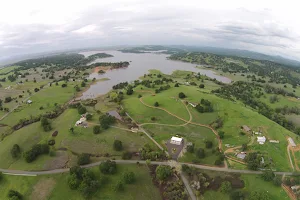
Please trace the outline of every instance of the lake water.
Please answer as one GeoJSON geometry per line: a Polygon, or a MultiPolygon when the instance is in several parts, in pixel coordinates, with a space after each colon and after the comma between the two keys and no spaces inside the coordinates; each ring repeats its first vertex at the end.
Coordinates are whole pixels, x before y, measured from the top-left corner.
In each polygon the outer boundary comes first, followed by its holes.
{"type": "Polygon", "coordinates": [[[187,63],[178,61],[168,60],[167,57],[168,55],[163,54],[151,53],[143,53],[139,54],[131,53],[123,53],[119,51],[90,51],[86,52],[80,52],[80,54],[87,56],[102,52],[110,54],[115,57],[104,58],[95,60],[93,63],[98,62],[112,62],[129,61],[130,63],[129,68],[111,70],[101,75],[97,73],[92,73],[89,78],[91,79],[95,78],[98,79],[107,78],[110,80],[104,81],[100,81],[93,85],[86,91],[82,94],[82,99],[92,98],[100,95],[105,94],[111,90],[113,85],[123,82],[128,81],[128,82],[133,81],[137,79],[145,74],[147,74],[150,69],[156,69],[161,71],[162,73],[169,74],[176,70],[183,70],[190,71],[198,73],[199,71],[202,75],[206,75],[211,78],[215,78],[220,81],[226,83],[230,83],[231,81],[229,78],[217,75],[213,71],[209,70],[201,69],[196,68],[196,64],[187,63]]]}

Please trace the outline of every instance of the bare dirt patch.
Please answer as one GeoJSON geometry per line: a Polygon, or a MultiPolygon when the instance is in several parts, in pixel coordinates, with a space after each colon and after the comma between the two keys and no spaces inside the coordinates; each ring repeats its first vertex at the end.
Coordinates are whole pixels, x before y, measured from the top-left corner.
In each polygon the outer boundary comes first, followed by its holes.
{"type": "Polygon", "coordinates": [[[56,156],[52,159],[47,162],[46,163],[44,167],[44,169],[49,170],[58,169],[68,167],[66,166],[67,164],[69,159],[68,154],[67,152],[61,151],[57,151],[56,154],[56,156]]]}
{"type": "Polygon", "coordinates": [[[44,200],[48,199],[48,197],[51,193],[56,183],[56,181],[52,178],[48,179],[44,178],[46,179],[41,179],[38,183],[37,182],[33,188],[33,191],[30,198],[32,200],[44,200]]]}

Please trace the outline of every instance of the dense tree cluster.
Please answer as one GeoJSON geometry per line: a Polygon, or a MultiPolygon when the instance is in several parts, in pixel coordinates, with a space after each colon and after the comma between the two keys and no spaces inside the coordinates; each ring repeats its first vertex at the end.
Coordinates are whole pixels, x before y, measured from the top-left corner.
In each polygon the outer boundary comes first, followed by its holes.
{"type": "Polygon", "coordinates": [[[103,162],[101,162],[101,164],[99,166],[100,171],[104,174],[115,174],[117,170],[117,166],[115,161],[107,160],[103,162]]]}
{"type": "Polygon", "coordinates": [[[29,150],[25,152],[24,151],[23,157],[24,157],[26,162],[29,163],[33,162],[38,156],[44,154],[48,154],[50,149],[48,145],[46,144],[37,144],[33,146],[31,146],[33,147],[29,150]]]}
{"type": "Polygon", "coordinates": [[[14,144],[10,152],[11,152],[12,157],[14,158],[18,158],[21,154],[21,150],[18,144],[14,144]]]}
{"type": "Polygon", "coordinates": [[[155,151],[149,144],[145,144],[140,150],[140,156],[142,160],[148,160],[148,159],[153,161],[157,160],[161,160],[165,158],[165,153],[162,151],[155,151]]]}
{"type": "Polygon", "coordinates": [[[78,156],[77,164],[80,165],[85,165],[90,163],[90,155],[85,153],[81,154],[78,156]]]}
{"type": "Polygon", "coordinates": [[[171,176],[172,176],[173,172],[171,167],[167,165],[159,165],[156,169],[156,178],[161,181],[164,181],[171,176]]]}
{"type": "Polygon", "coordinates": [[[195,108],[196,108],[197,111],[201,113],[212,112],[214,111],[213,108],[212,104],[209,100],[201,99],[200,104],[197,104],[195,108]]]}
{"type": "Polygon", "coordinates": [[[99,121],[102,129],[108,129],[110,125],[114,124],[116,120],[116,118],[112,116],[108,115],[102,115],[99,117],[99,121]]]}

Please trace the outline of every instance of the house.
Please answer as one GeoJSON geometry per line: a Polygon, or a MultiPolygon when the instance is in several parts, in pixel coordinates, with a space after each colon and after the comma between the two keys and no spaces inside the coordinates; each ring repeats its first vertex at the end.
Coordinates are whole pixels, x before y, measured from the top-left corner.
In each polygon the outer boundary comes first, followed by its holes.
{"type": "Polygon", "coordinates": [[[123,121],[123,119],[120,115],[116,110],[111,110],[113,111],[109,111],[105,114],[112,116],[121,121],[123,121]]]}
{"type": "Polygon", "coordinates": [[[83,124],[82,123],[82,121],[78,120],[75,125],[76,126],[83,124]]]}
{"type": "Polygon", "coordinates": [[[288,139],[289,144],[293,147],[296,147],[296,145],[294,141],[290,136],[288,139]]]}
{"type": "Polygon", "coordinates": [[[31,104],[32,102],[33,101],[29,100],[28,99],[27,104],[31,104]]]}
{"type": "Polygon", "coordinates": [[[180,145],[182,144],[183,138],[175,137],[173,136],[170,141],[171,144],[180,145]]]}
{"type": "Polygon", "coordinates": [[[242,152],[237,154],[237,158],[244,160],[246,156],[246,153],[242,152]]]}
{"type": "Polygon", "coordinates": [[[247,125],[243,125],[242,127],[245,132],[250,132],[251,130],[247,125]]]}
{"type": "Polygon", "coordinates": [[[266,141],[266,137],[264,136],[260,137],[259,135],[257,138],[257,142],[260,144],[264,144],[266,141]]]}

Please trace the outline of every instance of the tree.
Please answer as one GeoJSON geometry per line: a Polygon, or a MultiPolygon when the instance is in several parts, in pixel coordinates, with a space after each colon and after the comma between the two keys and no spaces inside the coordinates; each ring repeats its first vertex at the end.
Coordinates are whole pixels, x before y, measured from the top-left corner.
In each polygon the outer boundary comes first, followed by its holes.
{"type": "Polygon", "coordinates": [[[174,87],[179,87],[179,83],[175,83],[174,87]]]}
{"type": "Polygon", "coordinates": [[[261,176],[264,181],[272,181],[274,179],[275,175],[273,171],[269,170],[266,171],[265,170],[261,176]]]}
{"type": "Polygon", "coordinates": [[[81,154],[78,156],[77,164],[79,165],[83,165],[91,163],[90,162],[90,155],[85,153],[81,154]]]}
{"type": "Polygon", "coordinates": [[[91,120],[92,118],[92,114],[88,113],[86,116],[86,118],[87,120],[91,120]]]}
{"type": "Polygon", "coordinates": [[[213,144],[212,141],[207,141],[205,142],[206,148],[212,148],[213,144]]]}
{"type": "Polygon", "coordinates": [[[95,134],[99,134],[101,131],[101,127],[98,125],[97,125],[93,127],[93,133],[95,134]]]}
{"type": "Polygon", "coordinates": [[[13,158],[18,158],[20,156],[21,152],[21,150],[18,144],[14,144],[11,150],[11,154],[13,158]]]}
{"type": "Polygon", "coordinates": [[[156,175],[157,179],[163,181],[165,180],[172,175],[172,170],[170,166],[160,165],[156,168],[156,175]]]}
{"type": "Polygon", "coordinates": [[[249,200],[269,200],[271,199],[270,196],[267,192],[263,191],[252,191],[251,193],[250,191],[249,200]]]}
{"type": "Polygon", "coordinates": [[[124,173],[123,176],[123,181],[127,184],[131,184],[135,182],[136,178],[134,173],[132,172],[128,172],[128,171],[124,173]]]}
{"type": "Polygon", "coordinates": [[[115,140],[113,146],[114,150],[119,151],[121,151],[123,148],[122,142],[119,140],[115,140]]]}
{"type": "Polygon", "coordinates": [[[245,199],[245,194],[241,191],[233,191],[230,196],[231,200],[241,200],[245,199]]]}
{"type": "Polygon", "coordinates": [[[122,159],[127,160],[132,158],[132,153],[127,151],[125,151],[124,153],[123,151],[122,158],[122,159]]]}
{"type": "Polygon", "coordinates": [[[222,183],[220,189],[221,192],[224,193],[229,193],[232,189],[231,183],[229,181],[225,181],[223,182],[222,183]]]}
{"type": "Polygon", "coordinates": [[[22,195],[17,191],[13,190],[9,190],[8,195],[7,195],[9,200],[19,200],[23,199],[22,195]]]}
{"type": "Polygon", "coordinates": [[[282,182],[281,178],[279,176],[275,176],[277,177],[274,177],[273,182],[274,185],[277,186],[281,186],[282,182]]]}
{"type": "Polygon", "coordinates": [[[219,134],[218,134],[221,140],[222,139],[224,138],[225,132],[224,131],[219,131],[219,134]]]}
{"type": "Polygon", "coordinates": [[[188,145],[187,148],[187,152],[192,153],[194,153],[194,144],[190,145],[188,145]]]}
{"type": "Polygon", "coordinates": [[[132,95],[133,93],[133,89],[131,88],[127,90],[126,94],[128,95],[132,95]]]}
{"type": "Polygon", "coordinates": [[[68,180],[67,181],[70,188],[70,189],[74,190],[78,188],[80,183],[80,182],[77,177],[76,174],[71,174],[68,176],[68,180]]]}
{"type": "Polygon", "coordinates": [[[100,171],[104,174],[115,174],[117,169],[116,166],[116,162],[114,161],[109,160],[102,162],[99,166],[100,171]]]}
{"type": "Polygon", "coordinates": [[[42,117],[41,120],[41,124],[45,132],[46,131],[50,131],[52,129],[50,121],[46,118],[44,117],[42,117]]]}
{"type": "Polygon", "coordinates": [[[242,151],[246,151],[247,149],[247,144],[242,144],[242,151]]]}
{"type": "Polygon", "coordinates": [[[120,180],[114,185],[113,189],[115,192],[124,191],[124,184],[122,180],[120,180]]]}
{"type": "Polygon", "coordinates": [[[159,105],[158,101],[157,103],[156,101],[154,104],[155,107],[158,107],[159,105]]]}
{"type": "Polygon", "coordinates": [[[182,99],[186,97],[186,95],[182,92],[180,92],[178,96],[178,97],[182,99]]]}
{"type": "Polygon", "coordinates": [[[86,108],[84,107],[85,106],[79,105],[77,109],[78,109],[78,113],[81,114],[85,114],[86,112],[86,108]]]}
{"type": "Polygon", "coordinates": [[[200,88],[204,88],[205,87],[204,84],[200,84],[199,87],[200,88]]]}
{"type": "Polygon", "coordinates": [[[203,148],[199,148],[196,152],[196,156],[199,158],[204,158],[205,156],[205,152],[203,148]]]}

